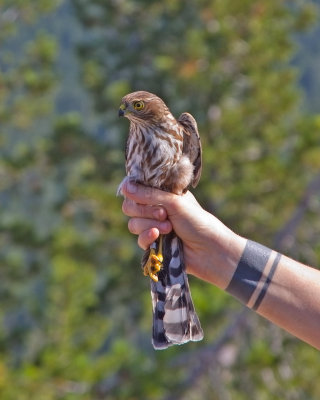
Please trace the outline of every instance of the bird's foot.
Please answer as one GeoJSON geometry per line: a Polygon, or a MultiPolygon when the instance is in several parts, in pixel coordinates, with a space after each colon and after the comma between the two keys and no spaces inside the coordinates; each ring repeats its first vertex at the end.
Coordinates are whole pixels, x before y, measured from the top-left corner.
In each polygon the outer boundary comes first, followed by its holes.
{"type": "Polygon", "coordinates": [[[149,256],[143,267],[143,272],[145,276],[149,276],[153,281],[158,282],[158,274],[162,268],[163,264],[162,243],[162,235],[160,235],[160,239],[158,252],[156,254],[156,249],[152,247],[151,246],[149,256]]]}
{"type": "Polygon", "coordinates": [[[151,248],[149,257],[146,263],[143,268],[144,274],[145,276],[149,276],[153,281],[158,282],[158,274],[162,267],[162,262],[163,260],[162,255],[156,254],[154,249],[152,249],[151,248]]]}

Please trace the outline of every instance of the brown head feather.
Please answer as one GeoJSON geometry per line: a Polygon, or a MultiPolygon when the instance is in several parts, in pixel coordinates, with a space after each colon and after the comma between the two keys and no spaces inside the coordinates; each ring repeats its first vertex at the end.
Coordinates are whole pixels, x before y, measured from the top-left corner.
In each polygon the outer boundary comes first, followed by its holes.
{"type": "Polygon", "coordinates": [[[162,100],[157,96],[149,92],[143,91],[137,91],[128,94],[121,99],[121,105],[124,111],[124,115],[131,121],[147,121],[153,123],[158,123],[162,121],[167,115],[170,111],[162,100]],[[143,109],[137,111],[134,107],[134,103],[142,101],[144,105],[143,109]]]}

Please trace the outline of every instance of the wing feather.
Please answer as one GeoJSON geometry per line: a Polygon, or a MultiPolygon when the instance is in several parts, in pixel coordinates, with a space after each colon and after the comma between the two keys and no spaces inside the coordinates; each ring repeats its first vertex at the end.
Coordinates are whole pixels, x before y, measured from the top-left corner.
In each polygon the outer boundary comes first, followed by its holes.
{"type": "Polygon", "coordinates": [[[180,115],[178,122],[183,126],[184,130],[183,153],[188,155],[191,161],[194,166],[194,172],[193,179],[191,183],[193,187],[196,187],[200,179],[202,168],[202,148],[200,138],[196,121],[192,115],[185,112],[180,115]]]}

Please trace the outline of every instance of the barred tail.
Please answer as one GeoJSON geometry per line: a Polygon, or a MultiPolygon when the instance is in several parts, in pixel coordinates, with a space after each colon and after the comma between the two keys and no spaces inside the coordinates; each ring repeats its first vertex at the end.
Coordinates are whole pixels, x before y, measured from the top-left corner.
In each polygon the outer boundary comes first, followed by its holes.
{"type": "Polygon", "coordinates": [[[173,232],[164,236],[163,243],[163,251],[164,255],[163,268],[159,273],[159,278],[158,282],[151,281],[151,291],[153,311],[153,333],[152,342],[155,349],[164,349],[174,344],[182,344],[191,341],[200,341],[203,337],[203,332],[193,304],[183,258],[183,249],[181,240],[173,232]]]}

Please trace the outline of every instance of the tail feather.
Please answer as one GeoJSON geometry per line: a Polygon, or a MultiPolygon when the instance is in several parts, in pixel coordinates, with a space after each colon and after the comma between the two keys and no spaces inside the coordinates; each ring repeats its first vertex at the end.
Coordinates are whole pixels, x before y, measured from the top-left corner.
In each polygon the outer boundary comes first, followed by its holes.
{"type": "Polygon", "coordinates": [[[160,272],[158,282],[151,281],[151,291],[153,310],[153,335],[152,342],[155,349],[164,349],[175,344],[182,344],[191,341],[200,341],[203,337],[203,332],[193,304],[183,258],[183,249],[181,240],[172,232],[164,237],[163,248],[164,257],[163,268],[160,272]]]}

